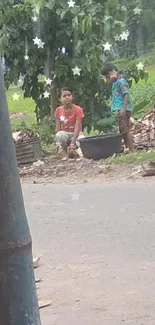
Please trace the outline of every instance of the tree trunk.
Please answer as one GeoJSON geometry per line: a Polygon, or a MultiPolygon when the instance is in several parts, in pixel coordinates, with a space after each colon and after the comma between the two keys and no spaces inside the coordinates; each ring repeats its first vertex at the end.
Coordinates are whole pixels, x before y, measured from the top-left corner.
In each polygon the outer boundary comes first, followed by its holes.
{"type": "Polygon", "coordinates": [[[54,84],[51,88],[51,118],[54,119],[54,112],[57,105],[57,96],[55,86],[54,84]]]}
{"type": "Polygon", "coordinates": [[[31,246],[32,246],[30,233],[26,216],[24,206],[18,171],[14,145],[11,130],[7,108],[6,98],[1,63],[0,61],[0,323],[3,325],[40,325],[40,320],[36,290],[31,246]]]}

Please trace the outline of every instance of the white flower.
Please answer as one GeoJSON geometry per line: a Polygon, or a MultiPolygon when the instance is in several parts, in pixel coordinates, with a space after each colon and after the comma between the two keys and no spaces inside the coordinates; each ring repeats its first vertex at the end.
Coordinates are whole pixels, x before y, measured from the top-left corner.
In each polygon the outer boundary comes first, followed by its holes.
{"type": "Polygon", "coordinates": [[[128,40],[129,35],[129,31],[125,31],[120,35],[121,39],[122,40],[128,40]]]}
{"type": "Polygon", "coordinates": [[[105,52],[106,50],[110,51],[112,45],[107,42],[104,44],[103,45],[105,52]]]}
{"type": "Polygon", "coordinates": [[[49,77],[48,79],[45,80],[46,84],[47,85],[51,85],[52,81],[49,77]]]}
{"type": "Polygon", "coordinates": [[[38,48],[44,48],[45,43],[40,40],[39,45],[38,43],[38,48]]]}
{"type": "Polygon", "coordinates": [[[14,95],[12,95],[14,102],[15,100],[18,101],[19,100],[20,94],[19,96],[16,92],[14,95]]]}
{"type": "Polygon", "coordinates": [[[40,40],[37,36],[34,40],[33,38],[34,45],[37,45],[39,49],[40,48],[43,48],[45,44],[45,43],[41,41],[41,38],[40,40]]]}
{"type": "Polygon", "coordinates": [[[62,116],[64,115],[60,116],[60,121],[66,123],[67,123],[68,119],[64,116],[62,116]]]}
{"type": "Polygon", "coordinates": [[[78,201],[80,196],[79,194],[75,192],[76,193],[72,193],[71,196],[73,201],[78,201]]]}
{"type": "Polygon", "coordinates": [[[133,10],[135,15],[140,15],[141,12],[143,10],[137,7],[133,10]]]}
{"type": "Polygon", "coordinates": [[[65,121],[65,117],[63,116],[64,115],[60,116],[60,121],[64,122],[65,121]]]}
{"type": "Polygon", "coordinates": [[[73,70],[72,68],[73,74],[74,75],[80,75],[81,70],[80,67],[79,69],[77,65],[73,70]]]}
{"type": "Polygon", "coordinates": [[[37,36],[35,39],[33,39],[34,44],[37,45],[39,44],[40,40],[37,36]]]}
{"type": "Polygon", "coordinates": [[[29,58],[30,57],[26,54],[24,57],[25,60],[28,60],[29,58]]]}
{"type": "Polygon", "coordinates": [[[35,23],[38,19],[38,18],[35,14],[32,18],[32,19],[35,23]]]}
{"type": "Polygon", "coordinates": [[[68,6],[70,7],[74,7],[75,6],[75,2],[73,0],[69,0],[71,1],[68,1],[68,6]]]}
{"type": "Polygon", "coordinates": [[[44,97],[45,98],[49,98],[50,94],[50,93],[46,91],[43,93],[44,97]]]}
{"type": "Polygon", "coordinates": [[[121,36],[117,34],[117,35],[114,36],[115,41],[119,41],[121,37],[121,36]]]}
{"type": "Polygon", "coordinates": [[[144,64],[141,62],[140,62],[136,65],[138,70],[139,71],[144,69],[144,64]]]}

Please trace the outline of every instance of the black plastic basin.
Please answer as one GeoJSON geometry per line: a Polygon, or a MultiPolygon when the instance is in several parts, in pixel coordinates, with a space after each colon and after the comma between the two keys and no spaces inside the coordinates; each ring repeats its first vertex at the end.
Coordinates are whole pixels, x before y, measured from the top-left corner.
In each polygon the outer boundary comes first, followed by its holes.
{"type": "Polygon", "coordinates": [[[90,137],[86,137],[79,140],[81,149],[84,157],[88,159],[92,159],[96,160],[106,158],[113,155],[115,153],[120,153],[121,151],[121,135],[119,134],[105,134],[107,135],[94,136],[90,137]]]}

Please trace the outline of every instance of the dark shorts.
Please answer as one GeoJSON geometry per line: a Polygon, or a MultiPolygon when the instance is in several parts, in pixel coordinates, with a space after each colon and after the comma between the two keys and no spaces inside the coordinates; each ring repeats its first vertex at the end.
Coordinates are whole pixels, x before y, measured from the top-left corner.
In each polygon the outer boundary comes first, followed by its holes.
{"type": "Polygon", "coordinates": [[[119,129],[121,134],[124,134],[129,132],[130,130],[130,122],[131,112],[127,111],[126,110],[126,114],[122,116],[123,115],[118,114],[119,129]]]}

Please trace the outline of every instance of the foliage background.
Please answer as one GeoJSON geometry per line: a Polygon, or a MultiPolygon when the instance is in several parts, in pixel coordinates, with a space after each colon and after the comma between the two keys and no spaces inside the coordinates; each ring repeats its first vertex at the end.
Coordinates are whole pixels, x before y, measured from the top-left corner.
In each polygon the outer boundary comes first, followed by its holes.
{"type": "MultiPolygon", "coordinates": [[[[22,88],[25,98],[32,98],[35,102],[35,111],[37,122],[46,121],[45,117],[53,114],[56,107],[59,103],[59,89],[64,86],[72,88],[74,92],[75,101],[84,108],[85,114],[84,127],[89,132],[92,128],[106,132],[116,130],[115,120],[110,111],[110,89],[101,76],[103,65],[110,61],[114,62],[123,70],[130,84],[138,83],[142,80],[147,81],[148,76],[144,71],[138,72],[136,65],[139,61],[138,57],[143,58],[143,62],[147,64],[150,59],[149,54],[155,49],[155,4],[153,0],[142,0],[138,2],[123,0],[108,0],[102,1],[92,0],[79,0],[74,8],[69,8],[66,0],[47,0],[33,1],[5,0],[0,6],[0,47],[1,55],[5,57],[5,82],[8,89],[12,83],[17,84],[20,76],[24,76],[22,88]],[[115,42],[115,36],[125,30],[130,30],[129,41],[115,42]],[[44,49],[38,49],[33,40],[37,35],[45,44],[44,49]],[[81,70],[81,76],[73,76],[72,70],[77,65],[81,70]],[[107,41],[113,45],[112,50],[104,52],[103,46],[107,41]],[[51,87],[47,87],[44,81],[44,77],[53,79],[51,87]],[[134,15],[133,10],[138,5],[142,10],[141,15],[134,15]],[[43,94],[48,89],[51,93],[50,99],[45,99],[43,94]],[[30,60],[23,59],[27,50],[30,60]],[[39,20],[35,23],[32,18],[36,14],[39,20]],[[67,49],[65,53],[61,52],[63,48],[67,49]],[[114,19],[107,19],[107,15],[114,19]]],[[[151,102],[155,94],[155,87],[148,84],[143,84],[139,92],[138,86],[132,87],[131,94],[134,106],[134,114],[137,118],[142,115],[147,107],[151,102]]],[[[49,132],[54,132],[54,127],[49,132]]]]}

